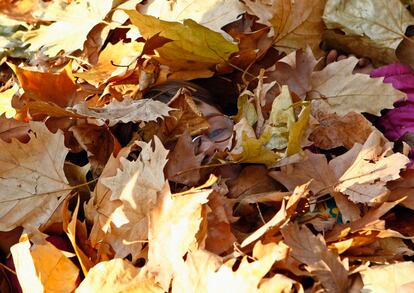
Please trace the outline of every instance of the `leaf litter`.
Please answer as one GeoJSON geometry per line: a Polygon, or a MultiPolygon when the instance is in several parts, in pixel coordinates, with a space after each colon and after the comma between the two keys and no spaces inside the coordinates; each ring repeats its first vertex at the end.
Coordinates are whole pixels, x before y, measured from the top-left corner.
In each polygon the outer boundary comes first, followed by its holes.
{"type": "Polygon", "coordinates": [[[7,292],[348,292],[352,291],[405,292],[413,291],[414,219],[413,178],[414,88],[413,57],[414,5],[412,1],[273,0],[149,1],[129,0],[109,1],[87,0],[17,1],[5,0],[0,5],[0,291],[7,292]]]}

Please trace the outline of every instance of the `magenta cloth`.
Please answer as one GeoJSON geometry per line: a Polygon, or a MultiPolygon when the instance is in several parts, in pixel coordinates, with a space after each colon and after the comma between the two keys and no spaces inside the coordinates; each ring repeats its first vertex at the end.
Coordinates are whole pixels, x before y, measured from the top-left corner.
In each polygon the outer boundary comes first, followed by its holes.
{"type": "Polygon", "coordinates": [[[389,140],[397,140],[408,132],[414,132],[414,71],[407,65],[399,63],[395,63],[381,67],[371,72],[371,77],[384,77],[384,83],[391,83],[393,87],[407,94],[408,98],[407,100],[395,103],[395,108],[389,111],[380,118],[379,125],[383,130],[384,134],[389,140]]]}

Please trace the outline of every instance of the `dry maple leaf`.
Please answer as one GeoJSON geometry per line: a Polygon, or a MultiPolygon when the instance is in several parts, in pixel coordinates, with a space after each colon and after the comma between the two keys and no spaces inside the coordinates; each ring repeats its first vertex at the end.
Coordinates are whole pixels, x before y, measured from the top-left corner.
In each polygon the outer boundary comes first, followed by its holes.
{"type": "Polygon", "coordinates": [[[348,272],[346,265],[341,262],[340,258],[327,248],[324,240],[321,235],[316,236],[305,226],[300,227],[295,222],[282,228],[282,233],[286,244],[292,249],[291,254],[294,258],[306,264],[306,269],[319,279],[327,292],[347,292],[348,272]]]}
{"type": "Polygon", "coordinates": [[[100,262],[90,270],[88,275],[81,283],[75,292],[78,293],[89,293],[93,292],[110,293],[125,293],[130,292],[161,293],[166,292],[158,286],[154,281],[145,276],[144,271],[132,265],[129,261],[120,258],[116,258],[109,261],[100,262]]]}
{"type": "Polygon", "coordinates": [[[55,134],[51,133],[44,124],[37,122],[31,122],[30,125],[31,130],[29,143],[23,144],[13,139],[10,144],[0,140],[0,147],[2,151],[0,154],[0,184],[1,188],[0,195],[0,231],[7,231],[19,226],[30,225],[38,227],[46,222],[53,213],[60,203],[70,192],[71,187],[69,186],[63,170],[64,161],[68,150],[64,144],[64,135],[60,131],[55,134]]]}
{"type": "Polygon", "coordinates": [[[30,234],[37,233],[34,235],[23,234],[19,243],[12,246],[11,251],[16,269],[16,273],[20,284],[24,292],[71,292],[76,288],[79,275],[79,269],[64,253],[46,240],[46,236],[37,231],[30,234]]]}
{"type": "Polygon", "coordinates": [[[322,54],[319,48],[322,33],[325,27],[322,18],[323,11],[325,4],[325,0],[298,0],[294,1],[288,0],[278,0],[274,1],[264,0],[257,0],[254,2],[250,0],[245,3],[249,13],[258,16],[260,21],[267,24],[271,24],[274,30],[276,48],[288,53],[296,49],[304,48],[308,45],[313,49],[318,56],[322,54]]]}
{"type": "Polygon", "coordinates": [[[345,115],[350,112],[355,112],[359,113],[364,112],[370,113],[379,116],[382,109],[391,109],[396,101],[406,98],[406,94],[393,88],[392,85],[383,83],[383,78],[371,78],[367,75],[358,73],[354,74],[352,73],[359,60],[354,57],[350,57],[343,60],[332,63],[326,66],[323,70],[312,73],[312,91],[309,96],[312,98],[322,98],[325,102],[329,104],[334,112],[341,116],[345,115]]]}
{"type": "Polygon", "coordinates": [[[147,269],[150,273],[160,284],[167,292],[170,285],[171,279],[179,272],[184,265],[184,261],[183,256],[190,250],[197,249],[199,245],[197,240],[196,235],[199,230],[202,219],[202,212],[203,204],[207,202],[211,189],[191,189],[180,194],[171,195],[168,183],[166,183],[162,191],[159,192],[157,201],[150,213],[149,220],[149,231],[148,235],[149,245],[147,269]]]}
{"type": "Polygon", "coordinates": [[[264,278],[273,265],[275,261],[286,259],[288,252],[288,247],[281,242],[277,244],[272,242],[267,244],[263,244],[257,241],[253,249],[253,257],[254,261],[249,261],[247,256],[244,256],[236,270],[232,269],[237,259],[231,259],[225,263],[216,271],[210,271],[207,275],[207,290],[202,290],[199,292],[238,292],[242,293],[259,292],[290,292],[294,286],[296,282],[292,280],[286,282],[287,277],[282,283],[271,281],[274,278],[281,282],[284,278],[277,274],[269,278],[264,278]],[[269,286],[268,282],[273,285],[269,286]]]}
{"type": "Polygon", "coordinates": [[[87,36],[94,26],[101,23],[112,7],[112,0],[86,0],[78,2],[74,1],[62,9],[62,6],[50,6],[57,11],[48,11],[46,15],[49,16],[47,20],[57,21],[48,26],[41,26],[39,29],[30,31],[25,34],[26,43],[30,44],[29,50],[36,51],[43,48],[45,54],[49,56],[55,56],[62,50],[67,54],[71,53],[79,49],[82,49],[87,36]]]}
{"type": "Polygon", "coordinates": [[[352,46],[361,46],[365,49],[361,51],[366,56],[370,57],[373,53],[372,51],[384,54],[384,49],[391,49],[391,53],[385,53],[394,55],[394,51],[400,43],[405,37],[405,33],[408,26],[414,24],[414,18],[399,0],[394,0],[381,1],[373,0],[328,0],[325,9],[323,17],[328,28],[333,29],[339,29],[345,32],[348,38],[348,43],[352,42],[352,38],[359,40],[352,46]]]}
{"type": "Polygon", "coordinates": [[[138,122],[142,121],[145,122],[154,121],[165,116],[169,116],[169,111],[174,110],[162,102],[149,99],[134,100],[130,98],[125,98],[121,101],[114,100],[103,108],[89,108],[86,103],[82,103],[75,105],[72,109],[76,111],[76,113],[85,116],[92,117],[97,119],[97,124],[101,125],[108,121],[108,125],[112,126],[120,122],[126,123],[129,122],[138,122]]]}
{"type": "MultiPolygon", "coordinates": [[[[102,177],[99,181],[111,190],[110,200],[113,205],[113,209],[110,214],[106,214],[111,227],[106,236],[115,251],[117,257],[124,257],[130,253],[134,262],[142,249],[143,242],[148,236],[148,215],[152,204],[156,202],[157,192],[161,191],[164,185],[164,177],[163,170],[167,161],[166,157],[168,152],[163,146],[159,139],[155,136],[154,143],[154,151],[150,143],[137,142],[142,149],[137,161],[130,161],[120,156],[120,168],[114,177],[102,177]]],[[[102,201],[100,204],[105,205],[102,201]]],[[[99,210],[99,203],[97,209],[99,210]]]]}
{"type": "Polygon", "coordinates": [[[220,33],[225,37],[229,39],[229,37],[221,28],[237,19],[239,15],[243,14],[245,11],[243,4],[239,1],[235,0],[212,0],[202,1],[180,0],[169,3],[162,0],[151,0],[153,1],[148,1],[138,7],[139,11],[143,14],[147,15],[151,15],[165,21],[177,21],[181,22],[187,19],[191,19],[204,26],[212,30],[220,33]]]}

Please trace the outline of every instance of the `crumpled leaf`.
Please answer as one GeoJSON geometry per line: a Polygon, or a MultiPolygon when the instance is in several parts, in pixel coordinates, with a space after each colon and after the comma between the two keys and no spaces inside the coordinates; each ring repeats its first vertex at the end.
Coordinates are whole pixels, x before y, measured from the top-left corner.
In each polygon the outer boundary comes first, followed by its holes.
{"type": "Polygon", "coordinates": [[[394,51],[404,38],[405,32],[408,26],[414,24],[414,18],[399,0],[380,1],[372,0],[327,0],[323,18],[328,28],[333,29],[339,29],[346,33],[346,35],[354,38],[361,39],[367,38],[368,40],[357,42],[366,48],[360,52],[366,52],[372,56],[371,51],[383,50],[387,48],[394,51]]]}
{"type": "Polygon", "coordinates": [[[91,117],[96,118],[98,125],[103,125],[107,120],[110,127],[121,122],[125,123],[130,122],[145,122],[154,121],[165,116],[169,116],[169,111],[174,110],[164,103],[150,99],[134,100],[130,98],[126,98],[121,101],[114,100],[104,107],[98,108],[94,108],[88,107],[86,103],[82,103],[75,105],[72,109],[78,114],[91,117]]]}
{"type": "Polygon", "coordinates": [[[367,75],[357,73],[352,75],[352,72],[359,60],[353,56],[349,58],[329,64],[323,70],[312,73],[312,98],[321,97],[327,102],[338,115],[342,116],[353,111],[358,113],[365,112],[380,116],[381,109],[389,109],[393,108],[393,103],[406,97],[404,93],[395,89],[390,85],[382,83],[383,78],[371,78],[367,75]]]}
{"type": "Polygon", "coordinates": [[[147,269],[150,273],[161,285],[166,292],[170,286],[171,279],[178,273],[184,265],[184,261],[183,256],[190,250],[197,249],[199,245],[197,240],[196,235],[199,230],[202,219],[202,205],[208,201],[208,196],[212,190],[210,189],[191,189],[180,194],[172,195],[168,183],[166,183],[164,187],[157,196],[157,201],[150,213],[149,220],[149,231],[148,235],[149,245],[147,269]]]}
{"type": "Polygon", "coordinates": [[[4,115],[0,115],[0,139],[4,140],[6,142],[10,143],[12,139],[13,138],[14,138],[22,142],[26,142],[30,140],[28,132],[29,134],[30,127],[28,123],[23,122],[12,119],[7,119],[4,115]]]}
{"type": "Polygon", "coordinates": [[[82,48],[87,36],[92,29],[94,27],[102,21],[111,9],[113,0],[86,0],[82,1],[74,1],[62,9],[62,6],[51,18],[52,13],[49,12],[47,21],[54,20],[55,22],[48,26],[41,26],[39,29],[30,31],[25,34],[25,42],[30,45],[29,50],[36,51],[43,48],[45,54],[49,56],[56,56],[62,50],[67,54],[71,53],[82,48]]]}
{"type": "Polygon", "coordinates": [[[76,290],[75,293],[106,292],[118,293],[135,292],[158,293],[164,292],[155,282],[144,275],[144,271],[132,265],[129,261],[120,258],[116,258],[109,261],[104,261],[99,263],[91,269],[89,273],[76,290]]]}
{"type": "Polygon", "coordinates": [[[165,21],[177,21],[182,22],[187,19],[191,19],[199,24],[212,30],[221,33],[225,38],[229,39],[229,37],[221,28],[227,24],[236,20],[239,15],[245,12],[244,6],[241,2],[233,0],[212,0],[204,1],[182,0],[175,1],[171,3],[160,0],[151,0],[142,5],[139,6],[139,11],[143,14],[153,16],[165,21]]]}
{"type": "Polygon", "coordinates": [[[305,226],[299,227],[297,223],[292,223],[282,228],[282,234],[284,238],[284,242],[292,249],[291,254],[293,257],[306,265],[306,269],[317,277],[327,292],[348,292],[348,270],[345,264],[341,262],[340,258],[327,248],[324,240],[321,235],[316,236],[305,226]]]}
{"type": "Polygon", "coordinates": [[[17,276],[21,285],[25,292],[71,292],[76,288],[79,275],[79,269],[63,252],[47,241],[37,235],[29,238],[27,234],[23,234],[19,243],[15,245],[11,248],[12,254],[16,269],[17,276]],[[33,243],[32,247],[29,242],[33,243]]]}
{"type": "Polygon", "coordinates": [[[0,231],[7,231],[19,226],[30,225],[38,227],[47,221],[59,204],[69,193],[71,188],[68,183],[63,171],[64,160],[68,151],[64,144],[64,137],[62,132],[52,133],[41,122],[30,122],[31,131],[30,136],[30,141],[26,144],[20,143],[13,139],[10,144],[0,140],[0,148],[3,150],[0,153],[0,184],[1,188],[0,195],[0,231]]]}
{"type": "Polygon", "coordinates": [[[365,270],[360,273],[361,275],[364,286],[362,289],[363,291],[372,292],[410,292],[413,288],[413,282],[414,264],[411,262],[407,261],[393,264],[374,266],[365,270]],[[408,285],[411,286],[404,290],[404,287],[408,285]]]}
{"type": "Polygon", "coordinates": [[[325,27],[322,18],[323,11],[325,4],[325,0],[298,0],[294,1],[288,0],[278,0],[274,1],[264,0],[257,0],[254,2],[251,0],[245,2],[249,13],[258,16],[260,21],[266,24],[271,24],[274,30],[276,48],[288,53],[292,52],[295,49],[304,48],[308,45],[312,48],[317,56],[322,55],[318,45],[321,41],[321,35],[325,27]]]}
{"type": "Polygon", "coordinates": [[[102,84],[108,82],[113,77],[124,74],[127,70],[126,66],[131,64],[140,54],[144,45],[138,42],[126,43],[121,41],[113,45],[109,43],[99,55],[98,62],[91,68],[83,72],[74,73],[74,75],[83,79],[94,86],[98,87],[102,84]]]}
{"type": "Polygon", "coordinates": [[[227,61],[230,55],[238,51],[237,45],[226,40],[221,34],[212,31],[190,19],[185,20],[182,24],[178,22],[171,22],[163,21],[149,15],[143,15],[136,11],[132,10],[126,10],[133,24],[138,27],[143,37],[147,39],[159,33],[161,36],[173,40],[157,50],[161,64],[162,63],[178,69],[188,69],[190,66],[192,70],[199,69],[211,69],[215,65],[227,61]]]}

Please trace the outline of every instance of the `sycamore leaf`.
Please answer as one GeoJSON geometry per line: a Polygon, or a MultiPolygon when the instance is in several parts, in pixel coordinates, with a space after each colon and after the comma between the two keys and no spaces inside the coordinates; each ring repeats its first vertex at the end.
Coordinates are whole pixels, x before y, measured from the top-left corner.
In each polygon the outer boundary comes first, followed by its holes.
{"type": "Polygon", "coordinates": [[[126,98],[121,101],[114,100],[103,108],[89,108],[86,103],[81,103],[76,105],[72,108],[78,114],[95,118],[98,120],[98,124],[101,125],[105,123],[105,121],[109,121],[108,125],[111,126],[121,122],[125,123],[130,122],[145,122],[154,121],[165,116],[169,116],[169,111],[174,110],[164,103],[150,99],[134,100],[130,98],[126,98]]]}
{"type": "Polygon", "coordinates": [[[414,287],[409,287],[411,290],[403,291],[404,285],[407,285],[413,282],[414,265],[410,260],[405,262],[390,264],[386,265],[374,266],[365,270],[361,272],[361,275],[364,286],[362,289],[362,292],[410,292],[413,288],[414,287]]]}
{"type": "Polygon", "coordinates": [[[0,115],[6,114],[5,115],[6,118],[12,118],[16,114],[16,110],[12,107],[12,99],[14,95],[17,91],[17,88],[18,87],[14,86],[0,93],[0,115]]]}
{"type": "Polygon", "coordinates": [[[77,293],[82,293],[99,292],[104,293],[108,292],[115,293],[137,292],[154,293],[160,293],[164,292],[154,281],[146,277],[143,270],[135,267],[128,261],[120,258],[116,258],[109,261],[100,262],[91,269],[86,277],[75,291],[77,293]]]}
{"type": "Polygon", "coordinates": [[[94,27],[102,21],[111,9],[113,0],[85,0],[80,2],[74,1],[65,7],[60,9],[52,19],[57,21],[48,26],[41,26],[39,29],[30,31],[25,34],[26,43],[30,45],[29,50],[36,51],[43,48],[46,55],[51,56],[55,56],[62,50],[67,54],[71,53],[82,48],[87,36],[92,29],[94,27]]]}
{"type": "Polygon", "coordinates": [[[147,39],[160,32],[160,36],[173,40],[157,50],[160,57],[160,62],[179,69],[186,69],[190,66],[192,70],[197,69],[207,69],[217,64],[227,61],[230,55],[238,51],[238,46],[226,40],[221,34],[212,31],[190,19],[185,20],[182,24],[178,22],[171,22],[163,21],[149,15],[145,15],[133,10],[126,10],[133,24],[138,27],[143,37],[147,39]]]}
{"type": "Polygon", "coordinates": [[[385,48],[396,49],[399,44],[404,38],[405,32],[408,26],[414,24],[414,18],[399,0],[389,0],[385,1],[369,0],[328,0],[325,9],[323,17],[328,28],[333,29],[340,29],[348,35],[356,37],[366,36],[376,45],[381,48],[385,48]]]}
{"type": "Polygon", "coordinates": [[[22,287],[26,289],[25,292],[72,292],[76,287],[79,276],[79,269],[64,253],[46,240],[36,236],[28,238],[28,234],[24,234],[21,239],[22,241],[11,248],[13,259],[15,262],[17,276],[22,287]],[[30,242],[34,243],[30,248],[30,242]]]}
{"type": "Polygon", "coordinates": [[[294,258],[305,264],[307,270],[317,277],[324,287],[327,292],[342,293],[348,292],[348,272],[346,266],[341,262],[340,258],[327,248],[324,240],[321,235],[315,236],[305,225],[300,228],[295,222],[294,224],[290,224],[281,229],[286,244],[292,249],[291,254],[294,258]]]}
{"type": "Polygon", "coordinates": [[[243,5],[240,1],[230,0],[209,0],[205,1],[181,0],[175,1],[171,3],[160,0],[151,0],[153,1],[148,1],[143,5],[139,5],[139,11],[143,14],[153,16],[165,21],[177,21],[182,22],[187,19],[191,19],[201,25],[220,33],[226,38],[230,37],[221,30],[222,27],[236,20],[238,16],[245,12],[243,5]]]}
{"type": "Polygon", "coordinates": [[[202,219],[202,205],[207,202],[208,196],[212,190],[211,189],[199,190],[190,189],[190,190],[181,194],[172,195],[168,183],[166,183],[162,191],[159,192],[157,202],[150,213],[149,222],[149,233],[148,235],[149,245],[147,269],[161,285],[166,292],[170,286],[171,279],[179,272],[184,265],[184,261],[183,256],[191,249],[193,250],[198,248],[196,235],[199,230],[202,219]]]}
{"type": "Polygon", "coordinates": [[[321,35],[324,29],[324,24],[322,20],[323,11],[325,4],[325,0],[298,0],[294,1],[288,0],[275,0],[277,1],[259,0],[254,1],[250,0],[246,2],[248,10],[251,14],[258,16],[260,21],[267,24],[271,24],[274,30],[275,44],[277,48],[285,52],[290,52],[296,49],[304,48],[308,45],[320,56],[319,44],[321,41],[321,35]]]}
{"type": "Polygon", "coordinates": [[[48,102],[52,102],[61,107],[71,106],[76,96],[77,86],[71,72],[71,66],[67,65],[62,71],[56,73],[52,72],[41,72],[29,68],[19,67],[13,64],[8,63],[11,68],[12,68],[18,79],[21,87],[24,91],[23,99],[30,100],[48,102]]]}
{"type": "Polygon", "coordinates": [[[358,113],[365,112],[379,116],[382,109],[389,109],[393,108],[393,103],[406,97],[406,94],[393,88],[392,85],[383,83],[383,78],[371,78],[367,75],[357,73],[352,75],[352,72],[359,60],[354,57],[350,57],[343,60],[332,63],[326,66],[323,70],[312,73],[312,89],[311,98],[317,98],[322,97],[332,108],[338,115],[342,116],[353,111],[358,113]]]}
{"type": "Polygon", "coordinates": [[[107,215],[112,226],[108,237],[108,241],[112,246],[115,251],[117,257],[124,257],[131,253],[134,262],[141,250],[143,242],[148,236],[148,217],[151,205],[156,202],[157,192],[161,191],[164,185],[164,177],[163,170],[167,161],[166,159],[168,151],[164,148],[160,140],[155,136],[153,150],[150,143],[146,144],[142,142],[137,143],[142,149],[137,161],[129,161],[121,156],[120,163],[121,169],[118,169],[116,175],[112,177],[101,178],[101,182],[112,191],[110,198],[114,205],[113,210],[107,215]]]}
{"type": "Polygon", "coordinates": [[[51,133],[44,124],[37,122],[31,122],[30,127],[32,131],[30,134],[30,141],[26,144],[20,143],[13,139],[10,144],[0,140],[0,148],[3,150],[0,153],[0,184],[1,188],[0,195],[0,231],[6,231],[22,225],[28,225],[39,226],[47,221],[59,204],[70,192],[70,187],[64,174],[63,169],[64,161],[68,150],[64,144],[64,137],[63,133],[59,131],[55,134],[51,133]]]}
{"type": "Polygon", "coordinates": [[[76,72],[74,75],[83,79],[94,86],[98,87],[102,84],[107,82],[110,78],[124,74],[127,70],[124,66],[130,65],[140,54],[144,45],[141,43],[136,42],[130,43],[124,43],[121,41],[113,45],[109,43],[99,55],[98,62],[90,69],[84,72],[76,72]]]}

